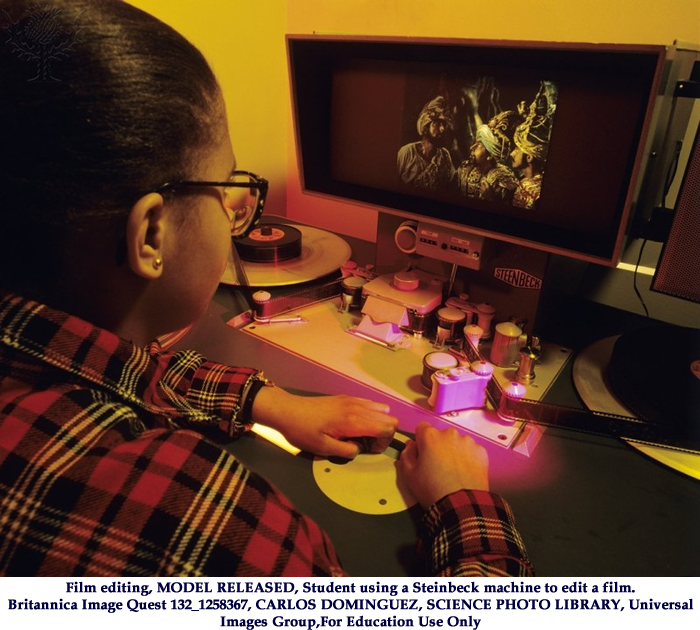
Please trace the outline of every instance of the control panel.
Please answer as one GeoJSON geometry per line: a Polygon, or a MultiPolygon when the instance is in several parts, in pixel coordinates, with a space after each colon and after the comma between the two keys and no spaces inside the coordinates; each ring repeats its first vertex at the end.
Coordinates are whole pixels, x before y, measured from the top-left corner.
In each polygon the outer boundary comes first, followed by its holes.
{"type": "Polygon", "coordinates": [[[484,238],[473,234],[419,221],[416,232],[416,254],[428,257],[464,267],[468,269],[479,270],[481,265],[482,253],[484,245],[484,238]]]}

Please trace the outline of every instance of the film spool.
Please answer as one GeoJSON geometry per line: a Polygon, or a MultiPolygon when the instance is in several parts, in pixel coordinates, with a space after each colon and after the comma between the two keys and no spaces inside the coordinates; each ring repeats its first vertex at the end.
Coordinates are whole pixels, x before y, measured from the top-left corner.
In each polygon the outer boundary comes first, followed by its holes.
{"type": "Polygon", "coordinates": [[[437,311],[437,325],[438,329],[436,335],[436,341],[452,342],[461,336],[461,331],[458,331],[458,327],[463,327],[466,316],[462,310],[454,307],[443,307],[437,311]]]}
{"type": "Polygon", "coordinates": [[[423,370],[421,378],[422,385],[428,390],[432,390],[432,374],[440,370],[455,368],[459,366],[459,361],[454,355],[448,352],[435,351],[427,354],[423,357],[423,370]]]}
{"type": "Polygon", "coordinates": [[[276,263],[294,259],[300,257],[302,252],[302,232],[291,225],[273,224],[264,224],[253,230],[247,237],[235,241],[235,246],[241,259],[252,262],[276,263]]]}
{"type": "Polygon", "coordinates": [[[348,276],[350,277],[343,278],[341,282],[342,291],[341,296],[341,305],[340,310],[346,312],[351,309],[362,307],[362,287],[366,284],[367,280],[364,278],[357,276],[348,276]]]}
{"type": "MultiPolygon", "coordinates": [[[[243,260],[238,253],[240,265],[245,273],[244,285],[254,287],[276,287],[289,286],[316,280],[324,276],[337,273],[350,259],[351,249],[348,243],[341,237],[325,230],[295,223],[294,228],[301,232],[301,256],[285,261],[258,262],[243,260]]],[[[242,286],[241,278],[233,255],[234,249],[238,252],[237,239],[232,239],[233,246],[227,262],[227,266],[221,278],[223,284],[242,286]]],[[[261,228],[269,223],[263,221],[261,228]]]]}

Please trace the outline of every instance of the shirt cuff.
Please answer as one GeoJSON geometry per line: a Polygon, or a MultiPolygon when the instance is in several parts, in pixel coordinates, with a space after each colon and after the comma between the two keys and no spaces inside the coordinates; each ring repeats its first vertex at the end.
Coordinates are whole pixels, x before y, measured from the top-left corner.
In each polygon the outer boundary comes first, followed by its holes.
{"type": "Polygon", "coordinates": [[[507,566],[513,563],[523,565],[518,568],[518,574],[528,574],[531,570],[523,542],[517,530],[513,513],[506,501],[499,495],[485,491],[461,490],[443,497],[426,512],[423,522],[426,532],[425,538],[427,559],[432,575],[448,573],[456,567],[472,561],[486,566],[493,560],[500,567],[507,566]]]}

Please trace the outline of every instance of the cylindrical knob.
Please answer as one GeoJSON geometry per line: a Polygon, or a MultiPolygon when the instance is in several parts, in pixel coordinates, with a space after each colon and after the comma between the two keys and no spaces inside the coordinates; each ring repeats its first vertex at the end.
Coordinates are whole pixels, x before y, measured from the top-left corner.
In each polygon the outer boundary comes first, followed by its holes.
{"type": "Polygon", "coordinates": [[[254,308],[256,317],[261,318],[269,317],[268,308],[272,296],[267,290],[258,290],[251,295],[254,302],[254,308]]]}
{"type": "Polygon", "coordinates": [[[262,290],[254,292],[252,296],[253,300],[257,303],[265,303],[271,299],[271,295],[268,291],[262,290]]]}
{"type": "Polygon", "coordinates": [[[475,324],[470,324],[465,326],[463,330],[465,337],[467,340],[476,351],[479,347],[479,343],[484,331],[481,327],[475,324]]]}
{"type": "Polygon", "coordinates": [[[341,265],[341,272],[343,277],[347,277],[353,274],[352,273],[358,266],[356,262],[351,260],[349,260],[341,265]]]}
{"type": "Polygon", "coordinates": [[[516,420],[519,416],[518,411],[518,403],[526,395],[526,388],[520,383],[513,381],[510,385],[503,390],[503,394],[500,401],[499,408],[497,413],[500,419],[509,422],[516,420]]]}
{"type": "Polygon", "coordinates": [[[528,346],[519,349],[519,365],[516,375],[517,382],[528,383],[535,379],[535,365],[539,359],[539,350],[528,346]]]}
{"type": "Polygon", "coordinates": [[[496,312],[496,309],[490,304],[486,303],[482,303],[477,305],[478,320],[477,323],[483,330],[482,340],[490,339],[491,335],[491,323],[496,312]]]}
{"type": "Polygon", "coordinates": [[[419,287],[419,280],[416,274],[412,272],[397,272],[393,278],[393,283],[394,287],[402,291],[413,291],[419,287]]]}

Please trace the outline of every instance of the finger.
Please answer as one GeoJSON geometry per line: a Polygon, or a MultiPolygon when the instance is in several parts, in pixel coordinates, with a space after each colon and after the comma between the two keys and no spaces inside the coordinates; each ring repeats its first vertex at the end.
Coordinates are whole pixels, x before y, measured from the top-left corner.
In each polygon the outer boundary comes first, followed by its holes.
{"type": "Polygon", "coordinates": [[[390,412],[390,407],[388,404],[362,398],[355,399],[360,402],[367,409],[378,413],[387,414],[390,412]]]}
{"type": "Polygon", "coordinates": [[[371,448],[374,440],[370,437],[351,437],[347,438],[339,438],[343,441],[347,441],[353,443],[357,445],[360,453],[366,453],[371,452],[371,448]]]}
{"type": "Polygon", "coordinates": [[[327,452],[325,454],[326,457],[336,457],[351,460],[358,456],[362,449],[356,442],[348,440],[340,440],[331,438],[328,444],[327,452]]]}
{"type": "Polygon", "coordinates": [[[394,436],[394,431],[392,430],[390,435],[386,434],[378,436],[373,437],[369,442],[369,452],[374,453],[382,453],[388,448],[392,441],[394,436]]]}
{"type": "Polygon", "coordinates": [[[391,435],[375,437],[366,436],[362,437],[357,437],[343,438],[343,439],[357,444],[360,453],[372,453],[374,454],[383,453],[390,447],[394,440],[393,437],[393,431],[391,435]]]}
{"type": "Polygon", "coordinates": [[[358,427],[367,428],[375,427],[375,432],[380,427],[389,427],[395,430],[398,425],[398,419],[394,416],[382,411],[377,411],[366,408],[354,409],[348,410],[348,414],[352,419],[352,424],[353,430],[358,427]]]}
{"type": "Polygon", "coordinates": [[[396,418],[389,416],[382,416],[379,418],[370,418],[366,417],[356,418],[350,426],[345,427],[346,431],[344,437],[352,439],[369,438],[371,452],[382,452],[390,443],[394,436],[398,423],[396,418]]]}
{"type": "Polygon", "coordinates": [[[410,468],[414,467],[417,461],[418,453],[418,449],[415,441],[409,440],[400,454],[398,461],[399,465],[404,468],[410,468]]]}
{"type": "Polygon", "coordinates": [[[390,415],[390,408],[388,404],[378,402],[365,399],[351,398],[350,403],[346,405],[347,413],[353,420],[353,424],[355,427],[363,425],[368,426],[375,424],[382,425],[391,424],[395,427],[398,426],[398,420],[394,416],[390,415]]]}
{"type": "Polygon", "coordinates": [[[415,439],[418,444],[423,443],[427,431],[433,427],[429,423],[425,421],[421,421],[416,427],[415,434],[415,439]]]}

